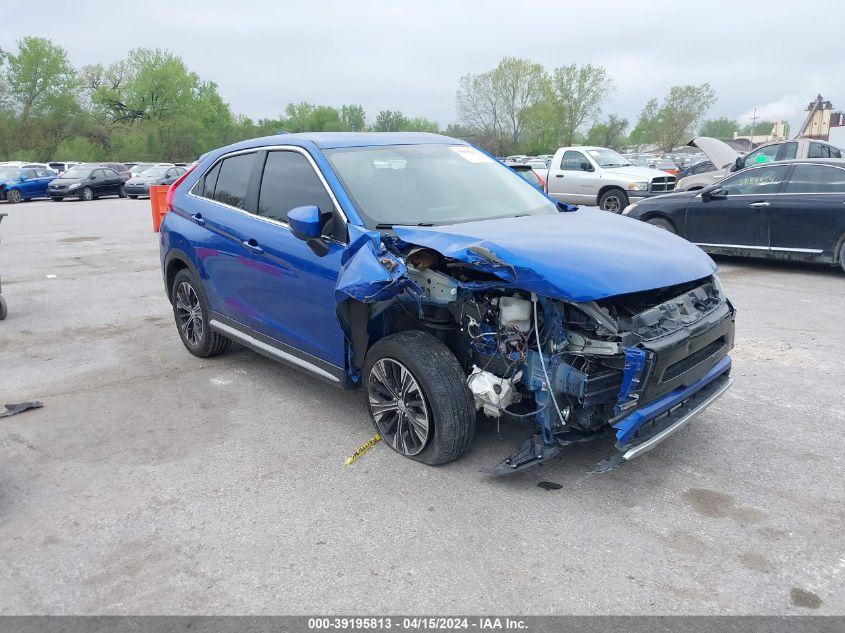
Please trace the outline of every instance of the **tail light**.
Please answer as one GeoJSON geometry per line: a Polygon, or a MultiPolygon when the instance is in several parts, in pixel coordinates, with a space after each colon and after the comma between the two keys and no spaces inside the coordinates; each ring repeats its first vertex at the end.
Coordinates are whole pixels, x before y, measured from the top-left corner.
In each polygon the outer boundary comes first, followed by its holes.
{"type": "Polygon", "coordinates": [[[172,202],[175,191],[187,177],[196,167],[197,163],[194,163],[170,186],[167,192],[165,207],[166,212],[173,211],[172,202]]]}

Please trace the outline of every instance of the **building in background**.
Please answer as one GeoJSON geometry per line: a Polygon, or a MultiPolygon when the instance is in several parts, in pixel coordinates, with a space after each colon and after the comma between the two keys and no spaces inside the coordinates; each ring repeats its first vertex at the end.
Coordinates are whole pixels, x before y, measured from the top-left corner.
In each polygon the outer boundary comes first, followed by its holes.
{"type": "Polygon", "coordinates": [[[845,122],[845,113],[833,111],[833,107],[831,102],[818,95],[814,101],[809,104],[806,110],[807,115],[802,126],[797,132],[796,137],[802,137],[830,141],[831,127],[842,127],[845,122]]]}
{"type": "MultiPolygon", "coordinates": [[[[778,119],[767,135],[766,133],[750,135],[741,135],[734,131],[734,140],[744,140],[748,141],[749,148],[775,141],[783,140],[787,137],[788,129],[788,125],[783,121],[778,119]]],[[[762,128],[759,132],[766,132],[762,128]]]]}

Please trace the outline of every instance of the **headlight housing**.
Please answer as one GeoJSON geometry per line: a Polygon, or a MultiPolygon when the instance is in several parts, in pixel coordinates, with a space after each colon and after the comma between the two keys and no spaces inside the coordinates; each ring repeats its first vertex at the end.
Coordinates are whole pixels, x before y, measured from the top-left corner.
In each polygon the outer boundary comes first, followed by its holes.
{"type": "Polygon", "coordinates": [[[632,182],[628,184],[627,190],[632,191],[647,191],[649,187],[649,182],[632,182]]]}
{"type": "Polygon", "coordinates": [[[727,298],[721,281],[717,274],[714,273],[712,276],[712,282],[713,288],[715,292],[722,300],[726,300],[727,298]]]}
{"type": "Polygon", "coordinates": [[[81,183],[75,183],[70,185],[69,184],[68,190],[72,190],[80,187],[81,185],[81,183]]]}

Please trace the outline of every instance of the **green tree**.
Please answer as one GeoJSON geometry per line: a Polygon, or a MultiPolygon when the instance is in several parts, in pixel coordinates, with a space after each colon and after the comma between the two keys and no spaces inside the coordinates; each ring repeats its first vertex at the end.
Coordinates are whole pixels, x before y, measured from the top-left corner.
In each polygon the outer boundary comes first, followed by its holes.
{"type": "Polygon", "coordinates": [[[762,136],[770,134],[775,126],[775,122],[759,120],[754,124],[753,129],[751,124],[746,125],[738,130],[738,134],[743,135],[750,136],[752,133],[757,136],[762,136]]]}
{"type": "Polygon", "coordinates": [[[623,145],[626,140],[625,133],[629,124],[627,119],[621,118],[614,114],[611,114],[606,121],[594,124],[590,129],[587,136],[587,144],[617,149],[623,145]]]}
{"type": "Polygon", "coordinates": [[[405,115],[400,111],[382,110],[377,115],[373,127],[373,131],[384,132],[406,131],[410,122],[405,115]]]}
{"type": "Polygon", "coordinates": [[[717,100],[714,92],[708,83],[698,86],[690,85],[672,86],[662,104],[658,107],[656,99],[650,100],[645,107],[631,137],[632,143],[637,145],[656,143],[662,151],[670,151],[677,146],[688,141],[709,109],[717,100]]]}
{"type": "Polygon", "coordinates": [[[603,67],[589,64],[581,66],[572,64],[554,69],[551,81],[554,101],[558,108],[562,123],[562,145],[571,145],[585,124],[596,119],[601,112],[603,104],[614,90],[614,83],[603,67]]]}
{"type": "Polygon", "coordinates": [[[493,139],[497,146],[488,148],[503,153],[515,148],[520,142],[528,117],[529,109],[548,95],[548,78],[542,66],[527,59],[506,57],[493,70],[477,75],[470,74],[460,78],[457,99],[458,113],[462,123],[478,130],[480,134],[493,139]]]}
{"type": "Polygon", "coordinates": [[[629,139],[629,144],[637,146],[641,146],[651,144],[657,142],[658,130],[658,100],[653,98],[647,102],[640,114],[637,123],[631,133],[629,139]]]}
{"type": "Polygon", "coordinates": [[[734,135],[738,130],[738,126],[736,121],[726,117],[705,120],[699,131],[699,135],[722,139],[732,139],[734,135]]]}
{"type": "Polygon", "coordinates": [[[366,127],[366,116],[363,106],[354,104],[350,105],[342,105],[340,113],[341,118],[348,130],[356,132],[363,131],[366,127]]]}

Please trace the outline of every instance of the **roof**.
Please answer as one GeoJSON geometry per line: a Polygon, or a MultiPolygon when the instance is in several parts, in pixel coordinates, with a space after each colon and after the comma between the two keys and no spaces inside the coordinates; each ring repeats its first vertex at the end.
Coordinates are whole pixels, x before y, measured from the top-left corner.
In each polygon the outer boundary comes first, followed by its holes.
{"type": "Polygon", "coordinates": [[[353,147],[399,145],[420,144],[466,144],[462,141],[449,137],[437,134],[417,132],[307,132],[305,133],[281,134],[263,138],[262,141],[280,144],[290,144],[298,140],[309,141],[321,149],[353,147]]]}

